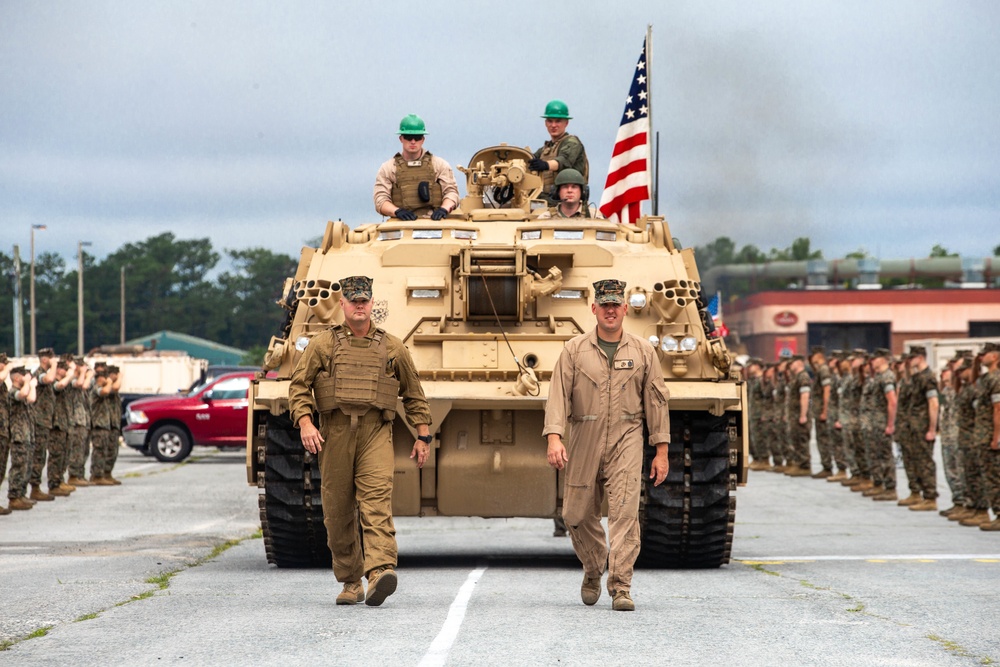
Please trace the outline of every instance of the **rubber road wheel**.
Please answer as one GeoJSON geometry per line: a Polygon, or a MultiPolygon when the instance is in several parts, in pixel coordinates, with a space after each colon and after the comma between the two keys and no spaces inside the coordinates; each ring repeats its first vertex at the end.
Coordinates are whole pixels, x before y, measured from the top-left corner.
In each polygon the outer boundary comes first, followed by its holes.
{"type": "Polygon", "coordinates": [[[161,462],[174,463],[182,461],[189,456],[192,446],[189,436],[182,428],[172,425],[166,425],[156,429],[152,435],[147,449],[161,462]]]}

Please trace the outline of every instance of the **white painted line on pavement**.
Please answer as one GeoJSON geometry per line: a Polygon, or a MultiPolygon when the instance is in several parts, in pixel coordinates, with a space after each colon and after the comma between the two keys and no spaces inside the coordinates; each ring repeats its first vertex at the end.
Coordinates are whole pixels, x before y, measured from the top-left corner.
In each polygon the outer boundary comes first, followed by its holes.
{"type": "Polygon", "coordinates": [[[441,630],[431,644],[427,652],[417,667],[435,667],[444,665],[464,619],[467,607],[475,586],[487,568],[481,567],[472,571],[458,593],[449,610],[447,617],[441,630]]]}
{"type": "Polygon", "coordinates": [[[932,554],[930,555],[813,555],[779,556],[733,558],[738,562],[751,563],[780,561],[789,562],[834,561],[922,561],[945,560],[965,560],[996,559],[1000,558],[1000,554],[932,554]]]}

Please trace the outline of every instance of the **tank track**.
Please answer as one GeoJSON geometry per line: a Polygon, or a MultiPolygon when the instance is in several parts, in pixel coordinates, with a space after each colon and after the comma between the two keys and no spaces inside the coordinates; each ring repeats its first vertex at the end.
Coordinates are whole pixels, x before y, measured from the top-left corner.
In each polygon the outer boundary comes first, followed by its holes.
{"type": "Polygon", "coordinates": [[[736,498],[729,495],[736,483],[731,471],[730,444],[735,439],[738,418],[727,414],[718,418],[706,412],[685,411],[671,411],[670,469],[667,479],[657,488],[648,479],[653,449],[646,447],[644,466],[645,486],[640,514],[641,532],[641,549],[637,566],[657,568],[716,568],[729,563],[735,523],[736,498]]]}
{"type": "Polygon", "coordinates": [[[315,456],[305,451],[301,443],[298,430],[293,427],[289,417],[287,413],[278,416],[267,414],[264,467],[264,492],[259,497],[260,516],[267,560],[281,568],[300,568],[331,567],[331,556],[327,543],[327,536],[323,520],[320,489],[320,470],[315,456]]]}

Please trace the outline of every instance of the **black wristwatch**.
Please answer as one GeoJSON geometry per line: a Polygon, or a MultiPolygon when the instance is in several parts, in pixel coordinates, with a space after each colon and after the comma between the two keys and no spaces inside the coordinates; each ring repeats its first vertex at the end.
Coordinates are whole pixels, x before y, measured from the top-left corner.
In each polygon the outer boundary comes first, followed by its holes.
{"type": "Polygon", "coordinates": [[[427,444],[429,444],[433,441],[433,437],[430,435],[423,436],[417,435],[417,439],[427,444]]]}

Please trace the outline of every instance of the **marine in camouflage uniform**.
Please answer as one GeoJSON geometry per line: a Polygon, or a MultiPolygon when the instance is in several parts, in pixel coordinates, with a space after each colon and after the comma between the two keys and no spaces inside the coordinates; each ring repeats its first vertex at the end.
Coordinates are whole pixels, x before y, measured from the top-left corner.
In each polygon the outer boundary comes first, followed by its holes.
{"type": "Polygon", "coordinates": [[[763,408],[762,413],[762,430],[764,434],[766,447],[772,463],[768,470],[772,472],[780,472],[779,468],[784,465],[784,458],[778,431],[779,416],[779,405],[776,399],[776,370],[773,365],[769,365],[762,379],[763,408]]]}
{"type": "Polygon", "coordinates": [[[49,460],[47,473],[50,495],[66,496],[76,488],[64,482],[69,463],[69,442],[68,437],[70,426],[70,399],[67,388],[73,379],[73,362],[64,358],[57,362],[56,381],[53,385],[54,395],[53,418],[53,427],[50,433],[49,450],[49,460]]]}
{"type": "Polygon", "coordinates": [[[837,469],[837,473],[826,479],[833,483],[847,480],[849,470],[853,467],[843,436],[843,424],[841,420],[841,384],[844,378],[841,374],[840,366],[844,358],[844,353],[838,350],[831,352],[831,358],[828,363],[832,379],[829,406],[829,416],[828,421],[830,432],[832,456],[837,469]]]}
{"type": "Polygon", "coordinates": [[[789,410],[788,415],[790,460],[792,469],[785,472],[790,476],[811,476],[810,435],[810,395],[812,388],[812,381],[805,369],[805,358],[799,355],[794,357],[789,365],[789,372],[791,379],[788,386],[789,398],[789,410]]]}
{"type": "Polygon", "coordinates": [[[962,521],[971,520],[966,525],[978,526],[989,515],[984,486],[983,464],[981,453],[975,445],[975,418],[981,387],[977,377],[979,366],[979,360],[966,359],[955,369],[959,376],[960,385],[956,399],[956,418],[958,430],[958,442],[964,464],[966,499],[963,511],[953,513],[949,516],[949,520],[962,521]]]}
{"type": "Polygon", "coordinates": [[[529,168],[539,174],[543,181],[543,189],[540,198],[548,201],[551,207],[559,204],[558,197],[553,197],[553,190],[558,172],[565,169],[574,169],[582,175],[585,182],[589,180],[589,162],[583,145],[579,138],[566,132],[568,121],[572,119],[565,103],[560,100],[552,100],[547,105],[543,116],[550,139],[533,153],[533,158],[529,163],[529,168]]]}
{"type": "Polygon", "coordinates": [[[745,370],[747,376],[749,413],[748,418],[749,436],[750,440],[749,447],[753,461],[749,467],[753,470],[765,470],[769,467],[768,458],[769,454],[767,446],[763,416],[764,406],[764,386],[761,362],[756,359],[750,359],[747,363],[745,370]]]}
{"type": "Polygon", "coordinates": [[[864,414],[866,421],[864,425],[866,442],[869,447],[869,462],[874,487],[864,492],[866,496],[882,501],[896,500],[896,471],[892,448],[892,439],[895,428],[897,412],[896,378],[889,366],[890,351],[884,348],[879,348],[875,350],[872,366],[874,373],[870,387],[866,387],[868,399],[868,409],[864,414]]]}
{"type": "Polygon", "coordinates": [[[897,418],[894,439],[899,448],[900,455],[907,478],[909,492],[909,496],[899,501],[899,505],[908,506],[920,501],[921,497],[917,474],[913,467],[916,457],[914,451],[914,435],[911,425],[910,415],[913,409],[913,395],[912,386],[909,375],[909,370],[904,361],[897,361],[894,365],[895,371],[897,394],[897,418]]]}
{"type": "MultiPolygon", "coordinates": [[[[9,365],[6,353],[0,353],[0,484],[1,486],[6,476],[9,454],[9,395],[6,389],[6,381],[9,374],[9,365]]],[[[12,513],[8,508],[0,506],[0,516],[12,513]]]]}
{"type": "Polygon", "coordinates": [[[53,386],[56,378],[56,360],[54,351],[49,347],[38,351],[39,365],[33,374],[37,381],[36,400],[32,407],[34,426],[33,453],[29,481],[31,488],[30,499],[38,501],[53,501],[55,497],[43,491],[41,482],[42,472],[46,465],[50,447],[55,398],[53,386]]]}
{"type": "Polygon", "coordinates": [[[981,530],[1000,531],[1000,343],[987,343],[983,350],[983,363],[989,370],[980,378],[982,390],[976,406],[975,435],[976,447],[980,450],[984,465],[984,492],[987,504],[993,511],[994,517],[993,521],[984,521],[979,526],[981,530]]]}
{"type": "Polygon", "coordinates": [[[106,480],[110,480],[115,485],[121,485],[120,481],[112,476],[113,471],[120,449],[123,407],[120,391],[122,380],[121,371],[118,366],[112,365],[108,367],[109,381],[112,386],[112,390],[108,397],[108,402],[106,406],[109,412],[109,421],[111,425],[111,444],[105,462],[105,467],[101,474],[106,480]]]}
{"type": "Polygon", "coordinates": [[[783,472],[787,474],[795,469],[791,430],[792,395],[790,385],[791,380],[788,370],[788,362],[783,362],[783,367],[780,374],[781,381],[779,387],[778,399],[780,403],[780,418],[779,427],[781,438],[781,448],[784,460],[783,472]]]}
{"type": "Polygon", "coordinates": [[[811,406],[811,416],[813,420],[817,445],[822,469],[811,476],[819,479],[831,477],[833,468],[833,452],[830,428],[830,403],[833,380],[825,356],[825,351],[823,347],[813,347],[809,361],[814,373],[810,394],[811,406]]]}
{"type": "Polygon", "coordinates": [[[841,379],[838,385],[839,405],[839,418],[841,425],[842,446],[846,452],[851,476],[841,481],[844,486],[856,486],[869,477],[869,473],[860,429],[861,393],[862,387],[858,368],[864,361],[855,354],[841,362],[841,379]]]}
{"type": "Polygon", "coordinates": [[[942,373],[939,391],[940,406],[939,423],[943,467],[946,480],[951,493],[953,506],[940,512],[942,516],[948,516],[966,504],[963,458],[958,442],[957,394],[954,378],[957,375],[952,368],[946,368],[942,373]]]}
{"type": "Polygon", "coordinates": [[[35,400],[35,386],[37,382],[22,365],[11,369],[10,373],[11,387],[9,391],[10,474],[8,490],[9,508],[13,510],[30,510],[34,503],[26,497],[32,452],[33,420],[31,413],[31,405],[35,400]]]}
{"type": "Polygon", "coordinates": [[[90,455],[90,409],[88,391],[93,382],[93,370],[88,367],[82,358],[77,357],[74,379],[67,389],[69,393],[70,407],[69,453],[69,484],[78,487],[91,485],[86,479],[86,462],[90,455]]]}
{"type": "Polygon", "coordinates": [[[911,440],[912,467],[922,500],[910,506],[912,511],[937,511],[936,464],[932,456],[938,428],[939,396],[937,383],[926,362],[926,348],[915,346],[910,349],[908,363],[910,374],[910,408],[907,419],[911,440]]]}
{"type": "Polygon", "coordinates": [[[92,447],[90,481],[92,485],[99,486],[112,485],[114,482],[104,480],[103,475],[107,459],[110,455],[111,439],[111,432],[110,413],[108,406],[111,387],[106,368],[95,369],[94,382],[89,391],[92,417],[91,434],[92,447]]]}

